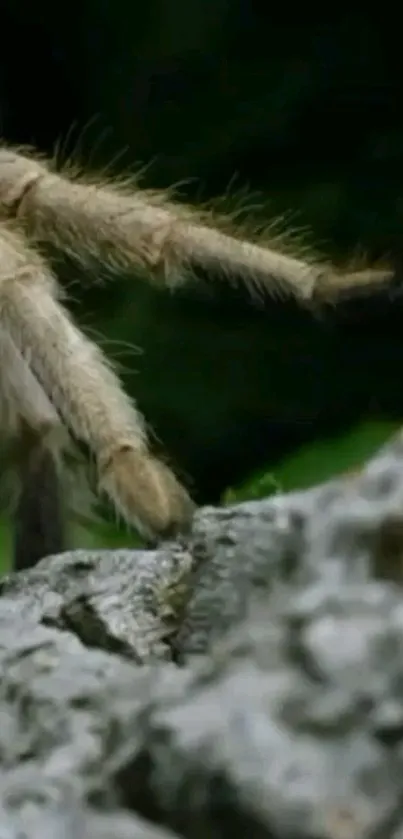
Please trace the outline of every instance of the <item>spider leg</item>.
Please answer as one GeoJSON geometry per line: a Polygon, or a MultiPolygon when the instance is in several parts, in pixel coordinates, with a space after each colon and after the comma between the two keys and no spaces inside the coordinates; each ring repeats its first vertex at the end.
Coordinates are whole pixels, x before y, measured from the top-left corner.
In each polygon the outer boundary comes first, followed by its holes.
{"type": "Polygon", "coordinates": [[[64,251],[87,269],[109,266],[113,269],[135,271],[163,286],[174,288],[182,285],[200,271],[216,276],[230,283],[241,282],[252,295],[291,296],[303,303],[332,302],[347,296],[354,296],[393,284],[395,272],[388,267],[377,268],[360,271],[336,271],[329,261],[289,243],[286,238],[273,235],[273,224],[261,232],[235,223],[231,216],[207,210],[197,210],[173,200],[167,193],[142,190],[132,181],[107,181],[100,178],[85,178],[72,169],[63,173],[55,173],[50,162],[22,154],[12,149],[4,148],[0,150],[0,211],[19,220],[33,238],[64,251]]]}
{"type": "Polygon", "coordinates": [[[146,535],[154,538],[168,535],[188,525],[194,508],[190,498],[169,469],[149,453],[143,418],[121,387],[117,377],[99,349],[76,326],[58,298],[58,288],[53,274],[37,252],[28,247],[25,237],[17,230],[2,225],[0,229],[0,322],[24,359],[28,360],[31,371],[65,426],[75,439],[85,445],[95,460],[99,491],[105,492],[122,516],[146,535]]]}
{"type": "MultiPolygon", "coordinates": [[[[43,439],[52,435],[62,441],[64,436],[60,418],[31,370],[28,362],[23,356],[4,327],[0,325],[0,362],[1,374],[0,397],[0,423],[4,433],[10,437],[16,437],[20,432],[21,421],[27,425],[35,436],[43,439]]],[[[2,247],[2,232],[0,227],[0,260],[3,254],[2,247]]]]}
{"type": "Polygon", "coordinates": [[[60,482],[60,452],[66,440],[66,434],[58,414],[8,333],[0,326],[0,357],[1,381],[0,404],[0,426],[11,447],[10,466],[2,476],[3,494],[7,508],[12,508],[14,529],[13,566],[16,570],[33,566],[44,556],[61,551],[64,547],[64,521],[60,482]]]}
{"type": "Polygon", "coordinates": [[[19,458],[19,469],[18,474],[20,485],[19,495],[14,517],[13,570],[20,570],[33,567],[44,557],[59,553],[66,549],[65,532],[64,500],[62,496],[62,488],[57,463],[50,449],[27,429],[21,440],[22,452],[19,458]]]}

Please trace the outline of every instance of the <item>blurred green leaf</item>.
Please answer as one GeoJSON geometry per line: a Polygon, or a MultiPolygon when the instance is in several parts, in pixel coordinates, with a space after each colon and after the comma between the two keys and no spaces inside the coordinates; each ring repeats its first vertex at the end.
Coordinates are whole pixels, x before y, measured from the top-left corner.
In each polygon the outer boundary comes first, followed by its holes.
{"type": "Polygon", "coordinates": [[[228,504],[240,501],[265,497],[280,491],[285,492],[298,489],[303,489],[330,479],[335,476],[347,472],[363,465],[370,456],[399,429],[400,425],[390,421],[366,422],[356,426],[344,435],[302,447],[295,453],[284,459],[275,471],[258,471],[238,487],[227,490],[223,497],[223,503],[228,504]]]}

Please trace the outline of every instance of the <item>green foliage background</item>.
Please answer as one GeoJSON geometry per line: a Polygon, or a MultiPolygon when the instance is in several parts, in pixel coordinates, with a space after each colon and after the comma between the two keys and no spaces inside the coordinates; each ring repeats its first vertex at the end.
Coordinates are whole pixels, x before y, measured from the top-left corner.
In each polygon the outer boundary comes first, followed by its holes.
{"type": "MultiPolygon", "coordinates": [[[[31,142],[50,152],[59,139],[62,155],[80,157],[88,166],[123,170],[147,163],[143,184],[161,188],[182,181],[182,193],[189,202],[224,194],[230,184],[259,192],[258,220],[292,212],[290,224],[311,228],[313,241],[339,261],[358,246],[374,258],[386,253],[400,258],[402,221],[403,123],[400,29],[376,10],[334,7],[299,20],[248,0],[150,0],[142,4],[121,0],[70,0],[68,6],[44,0],[4,0],[2,26],[8,34],[0,60],[1,129],[9,142],[31,142]],[[15,72],[15,44],[30,70],[22,75],[15,72]]],[[[121,363],[123,383],[135,397],[166,451],[202,504],[307,486],[363,462],[389,435],[403,417],[402,303],[384,296],[316,316],[271,300],[257,308],[239,291],[224,290],[212,277],[206,288],[188,289],[174,297],[154,291],[131,277],[122,277],[75,293],[71,304],[80,322],[103,336],[105,349],[121,363]]],[[[136,542],[133,534],[108,528],[98,531],[74,530],[73,543],[101,545],[136,542]]],[[[10,533],[4,526],[3,557],[9,556],[10,533]]],[[[61,267],[67,287],[72,279],[70,266],[61,267]]]]}

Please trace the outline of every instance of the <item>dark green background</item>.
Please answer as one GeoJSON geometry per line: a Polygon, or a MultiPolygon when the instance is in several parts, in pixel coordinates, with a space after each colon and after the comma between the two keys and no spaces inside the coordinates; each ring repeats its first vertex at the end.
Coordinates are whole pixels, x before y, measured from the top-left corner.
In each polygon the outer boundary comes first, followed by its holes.
{"type": "MultiPolygon", "coordinates": [[[[235,187],[260,191],[260,213],[268,218],[292,210],[291,224],[311,227],[314,242],[340,260],[358,246],[375,258],[387,252],[400,260],[403,200],[403,81],[399,22],[374,12],[328,10],[321,18],[304,9],[304,21],[291,20],[294,11],[248,0],[134,0],[71,0],[67,3],[3,0],[0,90],[1,131],[9,142],[32,143],[49,152],[60,139],[67,154],[76,154],[91,166],[104,166],[113,159],[117,170],[149,163],[143,183],[158,188],[188,179],[182,191],[190,202],[222,194],[235,177],[235,187]]],[[[77,317],[106,337],[105,349],[124,365],[123,377],[171,458],[201,503],[306,485],[362,461],[403,418],[402,303],[383,295],[313,317],[291,305],[268,301],[264,307],[251,306],[246,295],[214,285],[184,291],[174,297],[155,292],[130,277],[93,291],[86,289],[75,306],[77,317]],[[124,351],[118,341],[141,347],[142,353],[124,351]]],[[[113,542],[109,532],[75,537],[113,542]]]]}

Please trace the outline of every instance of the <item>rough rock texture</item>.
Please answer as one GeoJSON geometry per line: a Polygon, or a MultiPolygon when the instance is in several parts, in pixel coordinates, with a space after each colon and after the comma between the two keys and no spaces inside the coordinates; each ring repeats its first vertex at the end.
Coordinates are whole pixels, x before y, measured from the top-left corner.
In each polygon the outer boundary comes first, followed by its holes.
{"type": "Polygon", "coordinates": [[[400,436],[382,451],[361,475],[311,490],[225,509],[199,510],[188,544],[166,544],[156,551],[78,552],[46,558],[35,568],[0,580],[0,839],[149,839],[245,837],[260,839],[403,839],[403,441],[400,436]]]}

